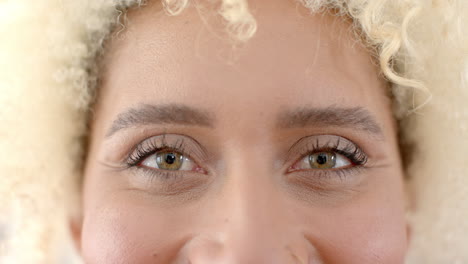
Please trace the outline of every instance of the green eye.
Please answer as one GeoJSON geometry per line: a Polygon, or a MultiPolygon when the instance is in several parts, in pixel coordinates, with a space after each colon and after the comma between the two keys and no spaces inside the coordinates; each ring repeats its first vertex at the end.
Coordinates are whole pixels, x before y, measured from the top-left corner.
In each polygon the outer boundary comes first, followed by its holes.
{"type": "Polygon", "coordinates": [[[162,151],[155,154],[156,163],[158,168],[160,169],[167,170],[179,170],[182,166],[184,161],[184,157],[180,154],[176,152],[168,151],[162,151]]]}
{"type": "Polygon", "coordinates": [[[324,151],[320,152],[313,153],[306,155],[300,160],[290,167],[292,171],[301,170],[320,170],[335,169],[344,168],[348,167],[352,165],[352,163],[349,159],[344,156],[333,151],[324,151]]]}
{"type": "Polygon", "coordinates": [[[191,171],[200,170],[199,166],[188,157],[176,151],[167,149],[158,151],[144,159],[140,164],[140,166],[152,169],[166,170],[179,171],[191,171]]]}
{"type": "Polygon", "coordinates": [[[336,155],[335,153],[327,152],[318,152],[320,153],[316,153],[309,155],[309,163],[312,169],[330,169],[335,167],[336,163],[336,155]]]}

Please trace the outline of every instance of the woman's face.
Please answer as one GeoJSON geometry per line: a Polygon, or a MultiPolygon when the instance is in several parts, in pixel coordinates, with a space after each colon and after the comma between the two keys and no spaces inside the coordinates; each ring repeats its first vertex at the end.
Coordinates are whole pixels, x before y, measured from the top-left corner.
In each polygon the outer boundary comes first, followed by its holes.
{"type": "Polygon", "coordinates": [[[105,60],[99,98],[92,123],[91,141],[85,172],[83,218],[81,233],[81,251],[86,263],[323,263],[403,263],[407,243],[402,172],[396,138],[396,130],[385,85],[368,51],[361,47],[350,32],[349,23],[329,15],[312,15],[293,1],[254,1],[250,7],[258,24],[257,34],[245,44],[235,46],[225,35],[223,21],[210,10],[200,16],[192,6],[175,18],[165,15],[160,4],[152,3],[128,14],[129,22],[126,29],[111,42],[105,60]]]}

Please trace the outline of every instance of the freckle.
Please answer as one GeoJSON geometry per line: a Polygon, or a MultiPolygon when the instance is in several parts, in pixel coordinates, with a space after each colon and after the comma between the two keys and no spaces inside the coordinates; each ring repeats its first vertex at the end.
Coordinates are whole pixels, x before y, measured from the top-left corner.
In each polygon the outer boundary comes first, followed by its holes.
{"type": "Polygon", "coordinates": [[[225,218],[224,221],[226,223],[230,222],[229,221],[229,218],[225,218]]]}
{"type": "Polygon", "coordinates": [[[155,253],[151,256],[154,258],[158,258],[158,253],[155,253]]]}

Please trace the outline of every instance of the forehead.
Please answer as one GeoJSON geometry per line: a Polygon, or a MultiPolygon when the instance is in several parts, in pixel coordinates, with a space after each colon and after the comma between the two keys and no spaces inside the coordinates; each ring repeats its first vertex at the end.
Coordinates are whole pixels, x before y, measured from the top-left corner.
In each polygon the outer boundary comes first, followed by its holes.
{"type": "Polygon", "coordinates": [[[382,119],[390,110],[381,104],[386,100],[383,83],[369,53],[353,35],[349,21],[327,14],[309,14],[306,9],[293,1],[275,1],[274,5],[266,1],[254,1],[250,7],[258,25],[257,31],[253,38],[243,44],[235,42],[227,36],[225,22],[210,8],[189,7],[179,16],[166,16],[159,3],[152,3],[140,9],[129,12],[126,29],[116,38],[111,41],[105,60],[106,68],[103,74],[103,83],[101,95],[112,98],[112,115],[117,115],[118,111],[141,103],[182,103],[214,110],[220,115],[232,116],[233,111],[249,116],[252,111],[272,113],[291,106],[326,107],[333,105],[354,107],[363,106],[382,119]]]}

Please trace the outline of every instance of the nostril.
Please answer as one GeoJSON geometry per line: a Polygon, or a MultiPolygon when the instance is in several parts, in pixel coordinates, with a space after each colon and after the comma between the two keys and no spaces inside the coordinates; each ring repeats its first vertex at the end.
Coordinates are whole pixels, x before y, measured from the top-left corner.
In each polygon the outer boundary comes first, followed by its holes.
{"type": "Polygon", "coordinates": [[[249,238],[243,237],[237,239],[232,237],[228,240],[218,238],[218,236],[198,235],[186,241],[177,254],[176,261],[172,264],[209,264],[213,263],[220,264],[240,263],[277,264],[323,264],[324,262],[314,244],[303,236],[298,235],[294,240],[288,240],[285,236],[281,236],[276,239],[249,238]],[[283,244],[284,240],[292,242],[283,244]]]}

